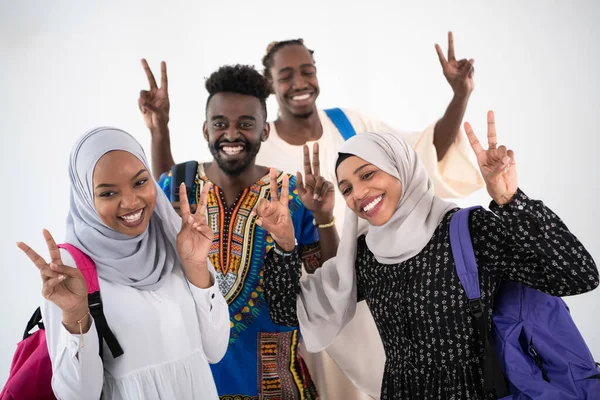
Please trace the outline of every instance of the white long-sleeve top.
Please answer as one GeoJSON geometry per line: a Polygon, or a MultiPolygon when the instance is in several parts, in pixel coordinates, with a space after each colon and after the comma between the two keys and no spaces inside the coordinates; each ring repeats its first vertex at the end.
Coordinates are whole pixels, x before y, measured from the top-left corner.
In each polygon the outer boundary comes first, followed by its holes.
{"type": "MultiPolygon", "coordinates": [[[[62,324],[62,310],[47,300],[41,307],[53,372],[52,387],[57,398],[64,400],[102,399],[182,399],[219,399],[209,364],[218,362],[224,355],[228,345],[230,328],[228,307],[213,276],[214,286],[204,289],[196,287],[189,282],[180,268],[174,268],[161,287],[154,291],[140,290],[99,279],[100,293],[107,322],[125,353],[115,360],[105,343],[103,350],[104,361],[99,356],[99,345],[97,331],[93,322],[88,332],[83,335],[84,347],[80,348],[81,335],[69,333],[62,324]]],[[[67,251],[61,249],[61,255],[64,265],[75,267],[73,259],[67,251]]]]}

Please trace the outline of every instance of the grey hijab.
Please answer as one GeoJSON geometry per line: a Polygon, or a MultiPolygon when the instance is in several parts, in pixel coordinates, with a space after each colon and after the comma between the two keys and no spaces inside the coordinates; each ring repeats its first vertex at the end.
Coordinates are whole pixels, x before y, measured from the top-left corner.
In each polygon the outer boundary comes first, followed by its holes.
{"type": "Polygon", "coordinates": [[[120,150],[127,151],[139,159],[150,172],[142,146],[129,134],[116,128],[101,127],[84,134],[73,147],[70,158],[69,171],[71,184],[70,203],[70,210],[67,220],[66,241],[77,247],[93,259],[96,265],[99,277],[105,280],[143,290],[156,290],[163,284],[165,279],[175,266],[180,264],[176,249],[176,238],[181,224],[181,220],[156,182],[152,180],[156,187],[157,194],[156,205],[147,230],[134,238],[115,231],[102,222],[94,207],[93,174],[96,164],[103,155],[111,151],[120,150]]]}
{"type": "Polygon", "coordinates": [[[358,156],[401,181],[402,187],[401,199],[391,219],[384,226],[370,226],[365,220],[359,219],[350,209],[346,210],[343,232],[336,257],[327,261],[313,274],[303,278],[297,302],[297,312],[301,330],[308,350],[312,352],[322,351],[329,345],[354,316],[357,298],[356,293],[355,266],[357,250],[357,238],[362,235],[366,235],[366,242],[369,249],[381,264],[397,264],[407,260],[418,254],[429,241],[444,215],[457,206],[435,196],[433,185],[424,167],[420,162],[415,151],[396,135],[387,133],[363,133],[355,136],[345,142],[338,152],[358,156]]]}

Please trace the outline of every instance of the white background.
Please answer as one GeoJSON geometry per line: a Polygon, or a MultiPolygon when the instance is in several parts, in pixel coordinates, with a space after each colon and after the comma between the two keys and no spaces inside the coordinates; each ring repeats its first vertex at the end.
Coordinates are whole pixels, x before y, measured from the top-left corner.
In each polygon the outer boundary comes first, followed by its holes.
{"type": "MultiPolygon", "coordinates": [[[[475,58],[475,87],[465,119],[472,122],[480,138],[485,139],[487,109],[496,111],[499,140],[515,150],[521,187],[534,198],[541,198],[558,213],[594,256],[600,261],[600,242],[596,230],[598,222],[598,128],[600,121],[599,76],[600,4],[596,1],[427,1],[363,1],[351,6],[349,1],[226,0],[185,4],[162,1],[126,2],[41,1],[0,0],[0,112],[2,197],[0,305],[0,386],[4,384],[15,347],[31,314],[40,302],[40,280],[37,270],[16,247],[15,242],[22,239],[46,255],[41,229],[48,228],[59,241],[63,239],[68,201],[67,159],[71,146],[81,133],[97,125],[114,125],[135,134],[149,152],[149,136],[137,107],[138,92],[148,86],[139,59],[146,56],[158,77],[160,60],[167,60],[170,80],[172,145],[176,160],[202,159],[210,155],[201,134],[206,96],[203,80],[223,63],[259,64],[269,41],[301,37],[314,50],[322,93],[317,104],[321,107],[341,106],[358,109],[403,130],[420,130],[441,116],[452,95],[444,78],[433,46],[437,41],[446,49],[446,31],[454,30],[457,56],[475,58]]],[[[574,318],[596,357],[600,359],[600,290],[568,299],[574,318]]],[[[482,190],[459,204],[489,203],[489,197],[482,190]]],[[[269,104],[270,119],[277,113],[274,97],[269,104]]]]}

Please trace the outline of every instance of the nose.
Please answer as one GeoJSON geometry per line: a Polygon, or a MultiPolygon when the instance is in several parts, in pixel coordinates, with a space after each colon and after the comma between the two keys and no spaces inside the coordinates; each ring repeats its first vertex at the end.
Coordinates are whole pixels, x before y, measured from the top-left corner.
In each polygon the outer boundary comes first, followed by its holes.
{"type": "Polygon", "coordinates": [[[297,89],[303,89],[307,87],[307,83],[301,73],[295,73],[293,76],[292,84],[292,88],[297,89]]]}
{"type": "Polygon", "coordinates": [[[224,137],[227,141],[234,142],[238,141],[241,135],[235,125],[231,125],[224,133],[224,137]]]}
{"type": "Polygon", "coordinates": [[[365,185],[358,183],[360,184],[354,184],[352,190],[352,195],[354,199],[357,203],[359,203],[364,200],[367,196],[368,192],[368,190],[365,185]]]}
{"type": "Polygon", "coordinates": [[[140,197],[136,195],[132,190],[127,190],[129,191],[124,192],[121,199],[120,207],[127,210],[134,210],[140,206],[141,202],[140,197]]]}

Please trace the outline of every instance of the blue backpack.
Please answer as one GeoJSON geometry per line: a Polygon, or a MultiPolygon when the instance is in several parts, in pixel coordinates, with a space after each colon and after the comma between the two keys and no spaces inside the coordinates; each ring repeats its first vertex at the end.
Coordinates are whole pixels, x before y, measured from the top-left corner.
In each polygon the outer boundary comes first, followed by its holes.
{"type": "Polygon", "coordinates": [[[506,281],[501,284],[495,297],[491,333],[487,328],[488,318],[481,304],[478,271],[469,230],[469,213],[480,206],[458,210],[452,217],[450,225],[450,242],[458,276],[466,293],[476,329],[484,343],[483,379],[486,398],[495,399],[538,399],[559,400],[582,399],[600,399],[600,365],[595,363],[592,355],[571,317],[568,307],[563,300],[513,281],[506,281]]]}

